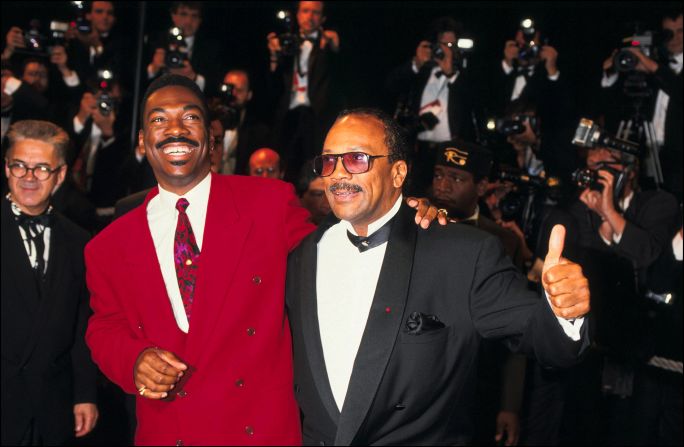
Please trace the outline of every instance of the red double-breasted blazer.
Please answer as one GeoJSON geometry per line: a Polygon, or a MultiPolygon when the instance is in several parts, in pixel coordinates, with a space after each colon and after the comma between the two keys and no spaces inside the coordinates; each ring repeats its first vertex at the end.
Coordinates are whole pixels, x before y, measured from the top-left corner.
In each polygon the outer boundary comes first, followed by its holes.
{"type": "Polygon", "coordinates": [[[292,370],[291,336],[284,304],[285,271],[288,253],[314,228],[308,221],[308,212],[300,206],[291,186],[276,180],[212,174],[204,236],[198,269],[190,330],[186,336],[177,326],[166,290],[146,216],[147,203],[159,192],[155,187],[148,195],[144,204],[113,222],[88,244],[85,251],[88,284],[93,312],[85,338],[95,361],[105,375],[128,393],[137,393],[132,372],[137,358],[145,348],[156,346],[174,353],[196,369],[174,401],[149,400],[138,396],[136,444],[177,445],[234,445],[297,444],[301,442],[299,414],[294,397],[292,370]]]}

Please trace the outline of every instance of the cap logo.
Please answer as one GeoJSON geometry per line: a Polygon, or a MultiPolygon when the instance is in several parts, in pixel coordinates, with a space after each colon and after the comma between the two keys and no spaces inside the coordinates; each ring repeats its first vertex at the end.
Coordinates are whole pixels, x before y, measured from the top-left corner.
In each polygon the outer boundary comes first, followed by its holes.
{"type": "Polygon", "coordinates": [[[459,166],[463,166],[467,163],[468,157],[468,152],[454,148],[447,148],[444,153],[446,163],[451,163],[459,166]]]}

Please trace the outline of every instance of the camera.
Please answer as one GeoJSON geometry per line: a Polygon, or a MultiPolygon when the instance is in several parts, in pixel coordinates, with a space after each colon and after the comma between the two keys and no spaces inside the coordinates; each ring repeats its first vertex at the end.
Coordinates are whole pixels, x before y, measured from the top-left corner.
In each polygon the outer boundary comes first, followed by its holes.
{"type": "Polygon", "coordinates": [[[539,55],[541,47],[541,44],[538,31],[535,27],[534,21],[530,18],[526,18],[521,21],[519,30],[521,31],[524,43],[519,49],[517,60],[519,64],[526,67],[536,65],[539,61],[539,55]]]}
{"type": "Polygon", "coordinates": [[[37,19],[30,20],[28,30],[23,33],[25,48],[23,49],[17,49],[18,52],[24,52],[34,54],[45,54],[46,50],[45,46],[46,42],[46,36],[42,34],[40,30],[41,26],[41,22],[37,19]]]}
{"type": "Polygon", "coordinates": [[[556,177],[537,176],[528,174],[517,169],[501,169],[497,174],[496,179],[503,181],[513,183],[515,188],[507,193],[499,202],[498,207],[502,214],[502,219],[506,221],[516,220],[522,222],[524,227],[526,227],[531,218],[530,213],[532,213],[533,204],[537,196],[542,197],[546,197],[557,201],[562,199],[566,193],[564,186],[560,179],[556,177]]]}
{"type": "Polygon", "coordinates": [[[620,180],[623,176],[623,171],[620,171],[611,167],[605,163],[600,163],[597,169],[584,168],[580,168],[574,171],[571,176],[572,181],[581,189],[585,189],[588,188],[599,192],[603,190],[603,185],[598,182],[599,178],[598,170],[604,170],[610,172],[616,178],[616,189],[618,189],[617,185],[624,183],[620,180]]]}
{"type": "Polygon", "coordinates": [[[170,28],[167,37],[167,46],[165,56],[165,65],[169,68],[181,68],[184,66],[184,62],[188,59],[188,49],[181,29],[175,26],[170,28]]]}
{"type": "Polygon", "coordinates": [[[529,122],[530,126],[535,133],[538,133],[538,124],[537,117],[532,115],[524,115],[524,114],[507,118],[499,119],[490,119],[487,124],[487,130],[494,131],[504,136],[516,135],[524,133],[526,128],[525,126],[525,122],[529,122]]]}
{"type": "Polygon", "coordinates": [[[100,112],[103,116],[108,116],[115,108],[116,102],[111,95],[111,89],[114,77],[111,70],[104,69],[97,72],[99,92],[97,96],[97,105],[100,112]]]}
{"type": "Polygon", "coordinates": [[[286,10],[282,10],[277,12],[276,16],[278,20],[281,31],[278,35],[281,48],[281,53],[286,56],[293,56],[296,52],[298,48],[299,38],[294,28],[294,23],[292,13],[286,10]]]}
{"type": "MultiPolygon", "coordinates": [[[[444,44],[451,49],[453,54],[452,62],[455,70],[462,70],[467,68],[467,59],[468,53],[474,48],[474,41],[471,39],[460,38],[456,43],[450,42],[444,44]]],[[[442,61],[445,57],[445,53],[440,42],[432,42],[431,47],[433,58],[442,61]]]]}
{"type": "Polygon", "coordinates": [[[581,118],[573,139],[572,144],[582,147],[588,148],[601,147],[606,147],[612,149],[634,156],[639,156],[640,151],[638,144],[631,141],[622,139],[615,137],[599,127],[594,121],[586,118],[581,118]]]}
{"type": "Polygon", "coordinates": [[[72,1],[71,4],[77,11],[77,16],[74,22],[75,27],[79,33],[84,34],[88,34],[92,32],[92,27],[90,21],[85,18],[85,5],[83,1],[72,1]]]}
{"type": "Polygon", "coordinates": [[[235,105],[234,85],[229,83],[225,83],[220,86],[219,91],[220,92],[219,101],[215,108],[218,118],[221,122],[225,130],[230,130],[235,129],[239,126],[240,116],[240,110],[235,105]]]}
{"type": "Polygon", "coordinates": [[[636,34],[622,39],[622,45],[620,49],[614,56],[613,61],[615,69],[619,72],[626,72],[633,71],[637,66],[639,62],[638,58],[633,53],[628,50],[631,48],[637,48],[646,56],[651,57],[653,46],[653,34],[650,30],[641,34],[636,34]]]}

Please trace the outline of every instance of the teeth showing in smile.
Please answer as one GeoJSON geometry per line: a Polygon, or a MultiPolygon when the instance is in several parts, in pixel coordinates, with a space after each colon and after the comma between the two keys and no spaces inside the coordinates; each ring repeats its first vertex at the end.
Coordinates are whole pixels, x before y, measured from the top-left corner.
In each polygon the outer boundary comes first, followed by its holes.
{"type": "Polygon", "coordinates": [[[188,146],[168,146],[164,148],[163,149],[163,153],[166,155],[183,155],[188,154],[194,149],[188,146]]]}

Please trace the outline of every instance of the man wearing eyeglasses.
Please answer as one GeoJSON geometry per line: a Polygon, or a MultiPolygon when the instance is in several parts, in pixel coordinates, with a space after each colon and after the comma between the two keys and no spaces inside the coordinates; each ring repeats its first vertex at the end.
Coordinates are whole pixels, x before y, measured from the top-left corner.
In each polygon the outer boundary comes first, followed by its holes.
{"type": "Polygon", "coordinates": [[[96,371],[84,339],[89,310],[84,278],[83,250],[89,237],[86,232],[51,208],[50,198],[63,182],[67,171],[64,156],[69,142],[67,134],[60,128],[50,122],[25,120],[12,124],[7,135],[9,146],[5,159],[5,173],[10,191],[2,201],[2,286],[1,310],[2,328],[2,445],[61,445],[75,437],[84,436],[94,428],[98,415],[96,404],[96,371]]]}
{"type": "Polygon", "coordinates": [[[286,300],[293,336],[295,392],[301,410],[304,443],[310,445],[448,445],[468,443],[470,432],[469,412],[475,383],[477,353],[481,338],[500,338],[513,350],[533,355],[548,366],[564,367],[573,364],[588,345],[587,324],[582,318],[589,310],[588,284],[579,266],[562,258],[564,227],[554,228],[544,269],[545,298],[527,291],[525,281],[504,253],[498,238],[466,225],[433,226],[424,232],[416,231],[411,212],[402,203],[402,187],[407,174],[407,144],[398,125],[383,113],[369,108],[343,112],[327,135],[322,154],[314,160],[315,171],[323,178],[327,196],[334,214],[300,244],[288,260],[286,300]]]}

